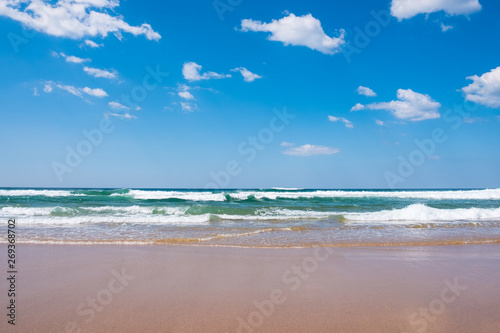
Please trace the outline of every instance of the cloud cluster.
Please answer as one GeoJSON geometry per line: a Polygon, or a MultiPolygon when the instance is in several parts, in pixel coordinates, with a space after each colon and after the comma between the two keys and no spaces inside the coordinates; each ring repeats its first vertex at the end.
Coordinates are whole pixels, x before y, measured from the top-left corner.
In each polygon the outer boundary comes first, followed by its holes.
{"type": "Polygon", "coordinates": [[[404,19],[408,19],[419,14],[427,14],[435,12],[443,11],[450,15],[467,15],[481,10],[481,6],[478,0],[392,0],[391,7],[391,15],[395,17],[400,21],[404,19]]]}
{"type": "Polygon", "coordinates": [[[320,21],[309,14],[301,16],[295,16],[292,12],[288,15],[278,20],[273,20],[269,23],[265,23],[250,19],[244,19],[241,23],[241,31],[246,32],[250,31],[257,32],[269,32],[268,40],[281,42],[285,45],[302,46],[327,54],[334,54],[341,51],[341,47],[345,42],[344,37],[345,31],[341,29],[338,37],[330,37],[325,34],[320,21]]]}
{"type": "Polygon", "coordinates": [[[59,0],[56,2],[52,1],[30,0],[4,0],[0,2],[0,16],[6,16],[31,28],[49,35],[74,39],[80,39],[88,36],[93,37],[97,36],[106,37],[110,32],[121,38],[122,31],[136,36],[143,35],[150,40],[158,40],[162,37],[156,32],[152,28],[149,24],[145,23],[139,26],[132,26],[125,22],[121,16],[117,15],[113,15],[115,8],[119,6],[119,0],[59,0]]]}
{"type": "Polygon", "coordinates": [[[376,110],[388,110],[397,118],[405,120],[418,121],[439,118],[440,116],[438,110],[441,106],[441,104],[433,100],[429,95],[417,93],[410,89],[397,89],[397,96],[398,100],[387,102],[372,103],[367,105],[357,104],[350,111],[357,111],[365,109],[376,110]]]}
{"type": "Polygon", "coordinates": [[[500,66],[486,73],[482,74],[481,76],[475,75],[467,77],[467,79],[472,80],[472,83],[461,89],[465,94],[466,101],[467,100],[493,108],[500,108],[500,66]]]}

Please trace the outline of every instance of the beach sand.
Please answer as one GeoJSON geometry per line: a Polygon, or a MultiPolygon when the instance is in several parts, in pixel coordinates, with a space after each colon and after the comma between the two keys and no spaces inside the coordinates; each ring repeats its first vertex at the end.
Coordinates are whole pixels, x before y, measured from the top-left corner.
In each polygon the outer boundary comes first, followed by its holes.
{"type": "MultiPolygon", "coordinates": [[[[18,271],[16,283],[16,326],[7,324],[7,280],[3,277],[0,284],[2,312],[0,328],[3,332],[290,332],[500,332],[500,245],[483,245],[406,247],[267,249],[184,246],[84,245],[37,245],[17,244],[18,271]]],[[[0,244],[1,251],[6,254],[6,244],[0,244]]]]}

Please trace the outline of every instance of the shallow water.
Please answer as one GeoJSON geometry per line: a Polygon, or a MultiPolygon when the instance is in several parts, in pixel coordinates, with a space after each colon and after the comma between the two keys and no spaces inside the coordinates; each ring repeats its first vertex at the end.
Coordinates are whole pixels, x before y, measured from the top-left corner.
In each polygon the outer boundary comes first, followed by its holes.
{"type": "MultiPolygon", "coordinates": [[[[294,247],[324,245],[329,246],[406,244],[410,245],[480,243],[500,242],[500,189],[453,190],[334,190],[272,189],[246,190],[142,189],[0,189],[0,220],[16,219],[17,241],[23,243],[90,243],[228,245],[237,246],[294,247]]],[[[0,241],[6,242],[4,232],[0,237],[0,241]]]]}

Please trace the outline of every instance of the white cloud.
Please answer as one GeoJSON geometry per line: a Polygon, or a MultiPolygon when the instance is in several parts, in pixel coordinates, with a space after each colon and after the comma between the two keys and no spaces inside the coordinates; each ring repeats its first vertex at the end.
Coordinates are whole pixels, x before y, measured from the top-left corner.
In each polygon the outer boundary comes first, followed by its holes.
{"type": "Polygon", "coordinates": [[[86,73],[97,78],[104,78],[111,79],[115,79],[117,78],[116,73],[117,75],[117,72],[113,70],[113,72],[108,71],[95,68],[92,68],[85,66],[83,69],[86,73]]]}
{"type": "Polygon", "coordinates": [[[82,90],[73,86],[67,85],[63,85],[57,84],[56,87],[58,87],[58,88],[68,92],[69,93],[79,97],[82,97],[82,90]]]}
{"type": "Polygon", "coordinates": [[[43,89],[45,93],[49,93],[52,92],[53,88],[52,83],[50,82],[46,82],[44,83],[44,87],[43,89]]]}
{"type": "Polygon", "coordinates": [[[344,123],[347,128],[352,128],[354,127],[351,121],[347,120],[346,118],[340,117],[328,116],[329,121],[335,122],[340,121],[344,123]]]}
{"type": "Polygon", "coordinates": [[[178,84],[177,88],[178,94],[178,96],[187,100],[193,100],[195,99],[194,96],[188,91],[192,88],[184,84],[178,84]]]}
{"type": "Polygon", "coordinates": [[[70,85],[56,84],[52,81],[48,81],[44,83],[44,92],[49,93],[53,92],[53,86],[65,91],[76,96],[83,98],[83,93],[92,96],[100,98],[109,96],[103,89],[99,88],[94,88],[94,89],[86,87],[82,88],[78,88],[70,85]]]}
{"type": "Polygon", "coordinates": [[[118,102],[113,101],[108,103],[108,106],[113,109],[123,109],[127,110],[130,108],[118,102]]]}
{"type": "Polygon", "coordinates": [[[475,75],[467,77],[467,79],[474,81],[466,87],[462,88],[462,90],[465,94],[466,101],[467,100],[493,108],[500,108],[500,66],[486,73],[485,73],[480,76],[475,75]]]}
{"type": "Polygon", "coordinates": [[[358,103],[352,107],[350,111],[357,111],[365,109],[365,106],[360,103],[358,103]]]}
{"type": "Polygon", "coordinates": [[[358,94],[363,95],[368,97],[372,97],[376,96],[376,93],[371,89],[367,87],[361,86],[360,85],[357,89],[358,94]]]}
{"type": "Polygon", "coordinates": [[[194,98],[194,96],[188,91],[180,91],[179,93],[178,91],[178,96],[187,100],[193,100],[194,98]]]}
{"type": "Polygon", "coordinates": [[[284,151],[283,154],[295,156],[301,156],[322,155],[329,155],[339,153],[341,149],[324,146],[307,144],[297,147],[290,148],[284,151]]]}
{"type": "Polygon", "coordinates": [[[182,110],[184,111],[193,112],[196,108],[197,110],[197,105],[195,104],[184,102],[180,102],[182,110]]]}
{"type": "Polygon", "coordinates": [[[376,119],[375,122],[376,124],[380,126],[384,126],[384,122],[380,120],[376,119]]]}
{"type": "Polygon", "coordinates": [[[479,117],[464,117],[463,120],[463,122],[468,124],[477,123],[487,122],[489,120],[479,117]]]}
{"type": "Polygon", "coordinates": [[[435,155],[430,155],[426,157],[429,159],[436,160],[442,159],[441,158],[441,156],[435,155]]]}
{"type": "Polygon", "coordinates": [[[80,63],[89,62],[92,60],[88,58],[82,58],[74,56],[69,56],[62,52],[58,53],[54,52],[52,52],[53,57],[57,57],[62,56],[64,59],[65,57],[66,62],[75,63],[80,63]]]}
{"type": "Polygon", "coordinates": [[[158,40],[162,37],[156,32],[152,28],[149,24],[144,23],[140,26],[132,26],[123,20],[123,16],[115,15],[115,7],[119,6],[119,0],[60,0],[56,2],[51,1],[29,0],[5,0],[0,2],[0,16],[5,16],[10,18],[38,31],[54,36],[75,39],[98,36],[105,37],[111,32],[121,39],[121,33],[125,32],[133,34],[134,36],[143,35],[150,40],[158,40]]]}
{"type": "Polygon", "coordinates": [[[444,11],[450,15],[465,15],[480,11],[481,6],[478,0],[392,0],[391,9],[391,15],[395,17],[400,21],[404,19],[408,19],[419,14],[427,14],[435,12],[444,11]]]}
{"type": "Polygon", "coordinates": [[[406,90],[398,88],[397,95],[398,100],[388,102],[372,103],[364,106],[365,109],[376,110],[388,110],[397,118],[406,120],[417,121],[439,118],[440,116],[438,110],[441,104],[431,99],[429,95],[417,93],[409,89],[406,90]]]}
{"type": "Polygon", "coordinates": [[[86,45],[92,48],[98,48],[103,46],[104,44],[100,43],[102,44],[97,44],[97,43],[91,40],[88,40],[88,39],[84,41],[85,45],[86,45]]]}
{"type": "Polygon", "coordinates": [[[137,119],[137,117],[128,113],[121,114],[117,113],[106,112],[108,113],[104,114],[107,116],[105,117],[111,116],[120,118],[125,119],[137,119]]]}
{"type": "Polygon", "coordinates": [[[272,33],[268,36],[268,40],[282,42],[285,46],[289,45],[298,46],[305,46],[313,50],[316,50],[325,54],[334,54],[340,52],[342,44],[345,44],[344,36],[345,32],[340,28],[338,37],[330,37],[325,34],[320,21],[309,14],[301,16],[296,16],[292,13],[278,20],[273,20],[269,23],[264,23],[250,19],[244,19],[241,23],[241,31],[267,32],[272,33]]]}
{"type": "Polygon", "coordinates": [[[103,89],[99,88],[91,89],[93,88],[83,87],[85,88],[81,89],[83,92],[89,95],[100,98],[105,97],[109,96],[108,95],[103,89]]]}
{"type": "Polygon", "coordinates": [[[441,22],[440,28],[441,26],[442,32],[445,32],[449,30],[453,29],[453,26],[449,26],[442,23],[441,22]]]}
{"type": "Polygon", "coordinates": [[[39,96],[38,90],[35,86],[33,89],[33,96],[39,96]]]}
{"type": "Polygon", "coordinates": [[[263,77],[259,75],[251,72],[244,67],[237,67],[239,68],[231,69],[231,71],[239,71],[243,77],[245,82],[252,82],[258,79],[262,78],[263,77]]]}
{"type": "Polygon", "coordinates": [[[202,66],[194,62],[186,62],[183,66],[182,72],[185,79],[189,81],[195,81],[213,79],[219,79],[231,77],[231,74],[220,74],[213,72],[207,72],[200,74],[202,66]]]}
{"type": "Polygon", "coordinates": [[[295,144],[294,143],[286,142],[281,142],[281,144],[279,145],[284,146],[294,146],[295,144]]]}
{"type": "Polygon", "coordinates": [[[88,62],[91,60],[87,58],[85,58],[85,59],[74,56],[67,56],[66,58],[66,62],[75,63],[81,63],[88,62]]]}

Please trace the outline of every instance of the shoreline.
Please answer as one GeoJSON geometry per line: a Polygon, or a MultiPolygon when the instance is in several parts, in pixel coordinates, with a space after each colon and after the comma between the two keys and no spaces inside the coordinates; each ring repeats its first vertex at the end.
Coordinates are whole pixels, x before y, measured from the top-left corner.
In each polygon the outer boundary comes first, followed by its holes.
{"type": "MultiPolygon", "coordinates": [[[[19,263],[17,331],[22,332],[238,332],[417,332],[424,329],[429,332],[498,332],[500,328],[500,244],[404,247],[292,248],[243,248],[210,246],[136,245],[37,245],[20,243],[17,248],[19,263]]],[[[2,332],[7,330],[5,318],[0,325],[2,332]]],[[[3,291],[8,281],[1,279],[0,287],[3,291]]],[[[0,244],[3,252],[7,244],[0,244]]]]}
{"type": "MultiPolygon", "coordinates": [[[[455,240],[428,242],[396,243],[348,243],[326,244],[283,245],[268,246],[262,245],[215,244],[205,243],[201,243],[204,241],[175,242],[153,241],[51,241],[18,241],[17,244],[35,246],[103,246],[161,246],[184,247],[234,248],[249,249],[307,249],[320,247],[331,248],[365,248],[422,247],[445,246],[462,246],[491,245],[500,244],[500,239],[485,239],[481,240],[469,240],[465,241],[455,240]]],[[[9,243],[0,239],[0,245],[6,245],[9,243]]]]}

